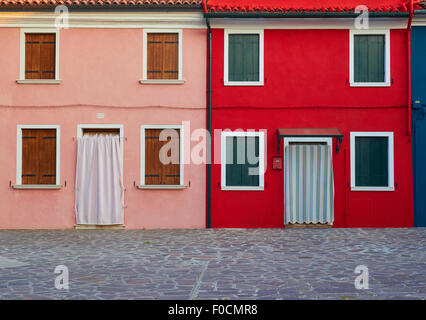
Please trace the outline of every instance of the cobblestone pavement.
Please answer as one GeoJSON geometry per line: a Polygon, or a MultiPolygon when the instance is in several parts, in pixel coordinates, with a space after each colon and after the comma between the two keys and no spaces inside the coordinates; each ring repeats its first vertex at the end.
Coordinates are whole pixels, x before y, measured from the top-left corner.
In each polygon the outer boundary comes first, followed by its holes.
{"type": "Polygon", "coordinates": [[[426,229],[248,229],[186,230],[102,230],[37,231],[0,231],[0,299],[426,299],[426,229]],[[54,269],[58,265],[66,265],[69,270],[69,290],[57,290],[54,285],[55,277],[54,269]],[[356,265],[366,265],[369,269],[369,290],[357,290],[354,286],[356,265]]]}

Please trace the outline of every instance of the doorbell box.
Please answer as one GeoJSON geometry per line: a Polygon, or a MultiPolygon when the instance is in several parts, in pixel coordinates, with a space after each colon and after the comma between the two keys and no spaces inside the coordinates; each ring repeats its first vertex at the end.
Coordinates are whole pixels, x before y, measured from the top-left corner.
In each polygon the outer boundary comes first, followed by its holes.
{"type": "Polygon", "coordinates": [[[273,160],[272,169],[277,170],[281,170],[282,168],[283,161],[281,160],[283,160],[281,156],[273,156],[273,160]]]}

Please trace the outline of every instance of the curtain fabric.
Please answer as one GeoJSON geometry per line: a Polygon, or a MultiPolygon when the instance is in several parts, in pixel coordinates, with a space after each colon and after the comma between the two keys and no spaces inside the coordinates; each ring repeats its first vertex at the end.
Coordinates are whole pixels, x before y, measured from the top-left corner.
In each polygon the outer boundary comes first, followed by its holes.
{"type": "Polygon", "coordinates": [[[332,150],[331,146],[325,145],[299,145],[290,145],[285,148],[285,223],[327,223],[332,224],[334,219],[334,189],[332,159],[332,150]]]}
{"type": "Polygon", "coordinates": [[[104,135],[96,135],[90,136],[86,135],[77,140],[77,162],[76,173],[75,202],[76,224],[103,225],[107,225],[124,224],[124,187],[121,172],[120,144],[118,136],[104,135]]]}

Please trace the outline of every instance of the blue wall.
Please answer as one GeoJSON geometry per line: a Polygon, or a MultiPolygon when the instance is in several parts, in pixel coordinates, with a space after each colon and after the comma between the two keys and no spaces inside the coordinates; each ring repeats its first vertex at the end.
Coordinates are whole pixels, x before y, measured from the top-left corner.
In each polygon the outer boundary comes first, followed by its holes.
{"type": "Polygon", "coordinates": [[[413,102],[420,101],[426,106],[426,25],[421,27],[412,27],[412,31],[411,35],[412,41],[412,46],[411,50],[412,54],[412,98],[413,102]]]}
{"type": "Polygon", "coordinates": [[[426,27],[425,25],[420,27],[413,27],[411,35],[412,43],[411,54],[412,68],[412,101],[413,147],[414,192],[414,218],[415,226],[420,227],[426,227],[426,116],[426,27]]]}

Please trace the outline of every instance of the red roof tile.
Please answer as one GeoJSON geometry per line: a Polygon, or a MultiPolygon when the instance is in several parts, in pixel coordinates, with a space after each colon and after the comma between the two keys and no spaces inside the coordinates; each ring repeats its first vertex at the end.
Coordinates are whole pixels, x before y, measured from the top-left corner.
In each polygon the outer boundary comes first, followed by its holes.
{"type": "Polygon", "coordinates": [[[45,8],[54,7],[58,5],[64,5],[71,8],[108,7],[141,7],[139,8],[148,7],[197,7],[201,6],[202,0],[0,0],[0,8],[45,8]]]}
{"type": "MultiPolygon", "coordinates": [[[[210,12],[299,12],[303,11],[324,12],[349,12],[354,11],[357,6],[361,4],[366,5],[370,11],[382,12],[397,11],[407,12],[410,1],[408,0],[323,0],[207,0],[207,4],[204,9],[210,12]]],[[[414,9],[419,8],[418,4],[422,0],[414,0],[414,9]]]]}

